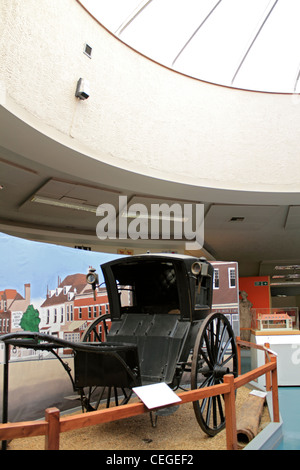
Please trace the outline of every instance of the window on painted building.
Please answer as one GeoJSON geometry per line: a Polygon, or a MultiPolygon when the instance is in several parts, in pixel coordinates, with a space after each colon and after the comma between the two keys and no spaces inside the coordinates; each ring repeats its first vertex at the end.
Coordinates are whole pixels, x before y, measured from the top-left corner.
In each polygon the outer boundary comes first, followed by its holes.
{"type": "Polygon", "coordinates": [[[73,305],[70,305],[70,321],[73,321],[73,305]]]}
{"type": "Polygon", "coordinates": [[[4,312],[8,311],[7,310],[7,302],[8,301],[4,300],[4,312]]]}
{"type": "Polygon", "coordinates": [[[54,323],[58,322],[57,321],[57,310],[55,307],[54,312],[54,323]]]}
{"type": "Polygon", "coordinates": [[[219,289],[220,285],[219,273],[219,269],[214,269],[213,284],[213,288],[215,289],[219,289]]]}
{"type": "Polygon", "coordinates": [[[78,316],[79,319],[82,319],[82,309],[83,308],[79,307],[79,311],[78,316]]]}
{"type": "Polygon", "coordinates": [[[71,342],[79,342],[80,340],[80,333],[76,333],[72,332],[73,333],[65,333],[64,339],[71,342]]]}
{"type": "Polygon", "coordinates": [[[63,323],[64,321],[64,310],[62,306],[61,309],[61,317],[60,322],[63,323]]]}
{"type": "Polygon", "coordinates": [[[229,284],[229,288],[233,288],[236,287],[236,275],[235,268],[228,268],[228,274],[229,284]]]}
{"type": "Polygon", "coordinates": [[[105,304],[105,313],[108,314],[109,312],[109,305],[107,304],[105,304]]]}
{"type": "Polygon", "coordinates": [[[95,312],[93,314],[95,319],[97,316],[97,306],[94,306],[93,308],[93,312],[95,312]]]}
{"type": "Polygon", "coordinates": [[[66,308],[66,320],[69,321],[69,305],[67,305],[66,308]]]}
{"type": "Polygon", "coordinates": [[[9,331],[9,320],[10,322],[9,317],[6,322],[6,330],[7,334],[9,331]]]}
{"type": "Polygon", "coordinates": [[[88,318],[92,318],[92,308],[90,305],[88,308],[88,318]]]}
{"type": "Polygon", "coordinates": [[[48,308],[47,311],[47,316],[46,323],[49,324],[50,322],[50,312],[48,308]]]}

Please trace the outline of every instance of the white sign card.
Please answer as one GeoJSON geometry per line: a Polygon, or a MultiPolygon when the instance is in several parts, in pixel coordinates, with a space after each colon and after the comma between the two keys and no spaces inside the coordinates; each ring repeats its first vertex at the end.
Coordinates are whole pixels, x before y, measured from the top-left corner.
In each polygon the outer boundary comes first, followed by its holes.
{"type": "Polygon", "coordinates": [[[138,396],[148,409],[152,409],[176,403],[182,401],[170,387],[166,383],[162,382],[163,383],[152,384],[133,388],[134,393],[138,396]]]}
{"type": "Polygon", "coordinates": [[[257,390],[253,390],[248,394],[264,398],[267,396],[267,392],[257,390]]]}

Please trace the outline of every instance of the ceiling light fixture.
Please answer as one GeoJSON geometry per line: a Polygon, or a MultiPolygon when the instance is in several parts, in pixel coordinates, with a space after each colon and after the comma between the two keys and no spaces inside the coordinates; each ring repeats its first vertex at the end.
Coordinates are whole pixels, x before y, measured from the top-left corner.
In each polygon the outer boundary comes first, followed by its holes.
{"type": "Polygon", "coordinates": [[[300,282],[294,281],[295,282],[291,281],[286,280],[288,281],[278,282],[273,282],[269,285],[272,287],[281,286],[279,287],[283,287],[292,286],[290,287],[296,286],[300,286],[300,282]]]}
{"type": "Polygon", "coordinates": [[[298,270],[300,269],[300,265],[299,264],[296,264],[292,265],[279,265],[275,266],[274,270],[298,270]]]}
{"type": "Polygon", "coordinates": [[[62,201],[58,199],[53,199],[42,196],[34,196],[31,198],[31,202],[39,203],[63,208],[71,209],[96,213],[97,207],[95,206],[69,202],[62,201]]]}
{"type": "Polygon", "coordinates": [[[150,211],[150,214],[137,211],[129,211],[127,212],[126,210],[121,213],[121,217],[128,218],[136,219],[136,218],[140,219],[153,220],[158,220],[174,222],[187,222],[189,219],[186,217],[182,217],[167,215],[161,214],[163,215],[155,214],[150,211]]]}

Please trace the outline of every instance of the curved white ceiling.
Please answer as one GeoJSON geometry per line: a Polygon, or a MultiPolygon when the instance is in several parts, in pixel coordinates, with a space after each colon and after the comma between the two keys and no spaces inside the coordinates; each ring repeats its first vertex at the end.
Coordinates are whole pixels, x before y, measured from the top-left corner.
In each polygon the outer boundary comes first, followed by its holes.
{"type": "Polygon", "coordinates": [[[202,80],[237,88],[268,92],[293,93],[300,93],[300,30],[299,26],[300,10],[300,0],[141,0],[78,0],[82,5],[104,26],[124,42],[150,58],[177,71],[202,80]]]}

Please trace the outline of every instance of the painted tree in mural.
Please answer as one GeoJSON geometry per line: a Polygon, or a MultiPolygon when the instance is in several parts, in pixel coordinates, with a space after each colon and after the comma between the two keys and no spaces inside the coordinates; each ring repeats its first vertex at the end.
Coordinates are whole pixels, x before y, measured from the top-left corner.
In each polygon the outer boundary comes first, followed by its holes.
{"type": "Polygon", "coordinates": [[[33,305],[29,305],[24,313],[20,322],[20,324],[21,328],[25,331],[38,332],[39,330],[39,324],[40,322],[39,313],[37,309],[35,309],[33,305]]]}

